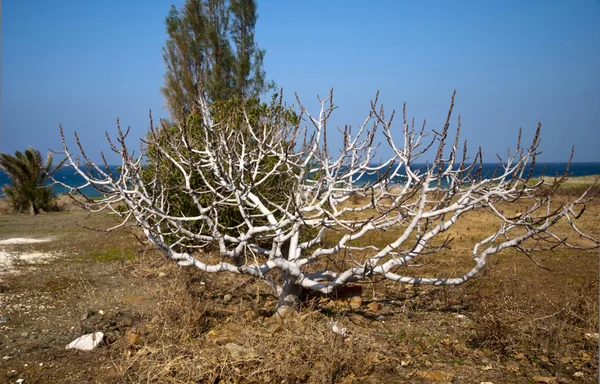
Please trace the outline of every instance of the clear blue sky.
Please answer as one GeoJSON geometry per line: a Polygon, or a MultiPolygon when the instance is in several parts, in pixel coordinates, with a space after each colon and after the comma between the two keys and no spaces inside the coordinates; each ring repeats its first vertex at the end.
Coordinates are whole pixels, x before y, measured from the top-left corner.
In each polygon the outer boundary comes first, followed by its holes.
{"type": "MultiPolygon", "coordinates": [[[[576,148],[575,161],[600,161],[600,4],[599,0],[453,1],[310,1],[258,0],[257,43],[267,51],[265,62],[266,75],[283,88],[287,100],[293,104],[296,91],[307,106],[316,107],[316,94],[325,95],[332,86],[338,108],[332,123],[359,125],[368,111],[369,101],[379,88],[382,101],[388,109],[400,109],[406,100],[409,113],[419,121],[426,117],[432,129],[441,128],[453,89],[457,89],[456,109],[463,119],[463,139],[468,139],[472,149],[482,145],[485,160],[494,161],[496,153],[505,154],[507,147],[514,147],[519,127],[523,126],[526,138],[530,139],[538,121],[543,121],[542,143],[543,161],[566,161],[574,144],[576,148]]],[[[152,109],[155,119],[168,116],[160,92],[164,71],[161,50],[166,38],[164,20],[172,1],[107,0],[99,2],[72,0],[50,1],[6,0],[2,2],[2,40],[0,152],[12,152],[32,146],[43,150],[60,148],[58,124],[62,124],[68,134],[78,131],[88,153],[97,161],[100,150],[108,151],[103,131],[115,132],[115,116],[132,128],[131,136],[137,140],[148,130],[148,109],[152,109]]],[[[117,163],[113,155],[108,161],[117,163]]]]}

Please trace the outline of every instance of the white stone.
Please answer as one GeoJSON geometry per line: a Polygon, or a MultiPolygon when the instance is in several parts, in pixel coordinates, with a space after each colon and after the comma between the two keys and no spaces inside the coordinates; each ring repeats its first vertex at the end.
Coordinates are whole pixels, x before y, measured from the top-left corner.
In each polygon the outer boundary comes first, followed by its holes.
{"type": "Polygon", "coordinates": [[[81,336],[70,343],[66,347],[66,349],[93,350],[96,347],[102,342],[104,335],[102,332],[96,332],[81,336]]]}
{"type": "Polygon", "coordinates": [[[335,333],[340,335],[344,337],[347,336],[347,328],[343,328],[339,326],[338,325],[337,321],[336,321],[332,323],[332,331],[335,333]]]}

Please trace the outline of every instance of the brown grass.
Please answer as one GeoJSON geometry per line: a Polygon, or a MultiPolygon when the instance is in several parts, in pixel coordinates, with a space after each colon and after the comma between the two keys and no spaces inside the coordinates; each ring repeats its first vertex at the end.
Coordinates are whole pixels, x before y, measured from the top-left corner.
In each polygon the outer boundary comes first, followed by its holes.
{"type": "MultiPolygon", "coordinates": [[[[224,274],[207,274],[166,262],[157,251],[140,247],[130,235],[85,231],[72,225],[83,220],[84,212],[44,214],[34,218],[3,216],[0,225],[4,236],[44,233],[55,237],[67,232],[60,244],[42,244],[50,251],[61,249],[73,254],[72,259],[37,271],[34,278],[9,280],[10,291],[43,289],[54,293],[58,303],[63,300],[79,313],[105,308],[107,315],[93,315],[80,323],[82,332],[100,329],[111,332],[107,346],[91,354],[74,355],[63,348],[73,335],[60,336],[60,341],[51,351],[22,344],[23,356],[8,361],[6,373],[23,366],[24,361],[38,355],[66,366],[72,360],[91,370],[76,377],[64,375],[62,382],[206,383],[426,383],[435,379],[455,383],[531,383],[536,376],[571,382],[597,383],[598,376],[598,317],[598,296],[599,260],[597,251],[576,251],[560,248],[552,252],[532,252],[531,257],[544,268],[538,266],[528,257],[511,249],[491,258],[488,268],[475,279],[460,287],[415,287],[374,280],[362,285],[362,306],[352,310],[347,300],[314,297],[307,301],[296,316],[281,323],[271,317],[277,300],[264,283],[247,277],[224,274]],[[349,330],[346,338],[332,332],[333,321],[349,330]],[[114,370],[100,369],[96,361],[110,361],[114,370]],[[84,285],[78,276],[86,276],[84,285]]],[[[470,215],[453,228],[451,249],[420,259],[421,267],[408,268],[408,273],[441,276],[458,274],[471,266],[471,243],[493,229],[497,223],[485,215],[470,215]]],[[[582,229],[598,237],[599,201],[592,203],[580,221],[582,229]]],[[[18,329],[3,346],[7,350],[20,342],[18,329]]],[[[109,223],[105,217],[93,216],[88,226],[101,226],[109,223]]],[[[40,371],[37,381],[63,376],[40,371]]],[[[37,325],[23,316],[24,328],[30,333],[37,325]]],[[[518,204],[503,209],[521,210],[518,204]]],[[[70,327],[63,320],[61,332],[70,327]]],[[[566,233],[566,225],[558,233],[566,233]]]]}

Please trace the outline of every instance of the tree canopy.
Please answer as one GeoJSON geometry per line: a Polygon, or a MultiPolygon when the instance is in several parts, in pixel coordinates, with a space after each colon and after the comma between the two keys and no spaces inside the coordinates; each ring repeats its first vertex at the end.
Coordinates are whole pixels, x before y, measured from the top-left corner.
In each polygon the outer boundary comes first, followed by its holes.
{"type": "Polygon", "coordinates": [[[263,66],[264,50],[259,48],[254,39],[257,17],[255,0],[188,0],[179,10],[173,5],[166,19],[166,26],[168,38],[163,51],[163,56],[166,66],[165,82],[162,91],[173,119],[182,122],[186,117],[199,112],[198,97],[202,91],[210,102],[228,101],[234,99],[244,100],[256,97],[272,88],[272,83],[266,81],[263,66]]]}

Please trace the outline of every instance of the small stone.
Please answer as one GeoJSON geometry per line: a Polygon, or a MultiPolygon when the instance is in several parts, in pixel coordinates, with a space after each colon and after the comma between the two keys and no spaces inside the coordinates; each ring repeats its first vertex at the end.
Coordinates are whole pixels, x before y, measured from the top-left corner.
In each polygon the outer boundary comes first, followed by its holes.
{"type": "Polygon", "coordinates": [[[576,372],[572,375],[575,377],[579,377],[578,378],[584,377],[584,373],[580,371],[576,372]]]}
{"type": "Polygon", "coordinates": [[[141,340],[141,335],[135,332],[131,331],[127,331],[126,333],[126,337],[127,347],[132,347],[139,344],[141,340]]]}
{"type": "Polygon", "coordinates": [[[350,299],[349,304],[350,308],[355,310],[361,307],[362,305],[362,300],[360,296],[355,296],[350,299]]]}
{"type": "Polygon", "coordinates": [[[595,341],[598,342],[599,340],[599,333],[585,333],[584,338],[591,341],[595,341]]]}
{"type": "Polygon", "coordinates": [[[21,335],[21,337],[28,337],[29,334],[26,332],[22,332],[21,335]]]}
{"type": "Polygon", "coordinates": [[[347,328],[343,328],[338,325],[337,321],[334,321],[332,325],[332,331],[335,333],[344,337],[347,335],[347,328]]]}
{"type": "Polygon", "coordinates": [[[81,336],[70,343],[66,346],[66,350],[67,349],[92,350],[98,346],[102,342],[104,335],[102,332],[96,332],[81,336]]]}
{"type": "Polygon", "coordinates": [[[381,303],[377,302],[372,302],[367,305],[367,309],[372,312],[375,313],[376,313],[382,310],[383,307],[381,303]]]}
{"type": "Polygon", "coordinates": [[[468,318],[464,315],[460,314],[456,314],[455,317],[458,319],[462,320],[466,320],[468,318]]]}
{"type": "Polygon", "coordinates": [[[23,383],[24,381],[24,379],[20,378],[21,379],[17,379],[16,382],[17,383],[23,383]]]}
{"type": "Polygon", "coordinates": [[[158,273],[158,277],[161,278],[167,276],[167,275],[166,273],[161,271],[161,272],[158,273]]]}
{"type": "Polygon", "coordinates": [[[4,355],[2,359],[4,360],[8,360],[12,358],[11,356],[6,355],[5,357],[4,355]]]}
{"type": "Polygon", "coordinates": [[[479,384],[495,384],[492,382],[482,382],[479,384]]]}
{"type": "Polygon", "coordinates": [[[100,310],[97,312],[101,315],[104,315],[106,313],[102,310],[100,310]]]}
{"type": "Polygon", "coordinates": [[[223,303],[229,303],[232,299],[232,295],[230,294],[225,294],[223,298],[223,303]]]}

